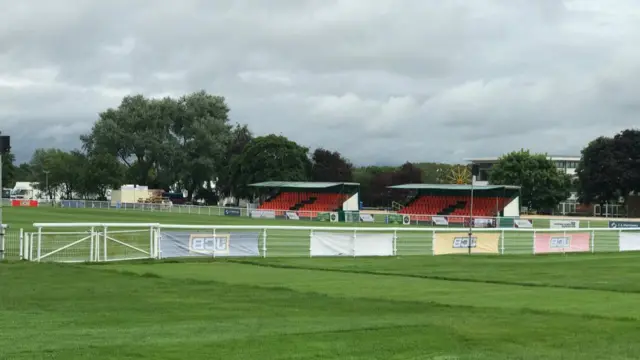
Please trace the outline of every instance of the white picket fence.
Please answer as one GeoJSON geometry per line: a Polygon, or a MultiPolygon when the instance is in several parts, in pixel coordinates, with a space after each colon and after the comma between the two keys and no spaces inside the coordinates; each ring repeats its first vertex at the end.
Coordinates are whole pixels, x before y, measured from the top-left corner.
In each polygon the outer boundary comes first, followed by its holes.
{"type": "Polygon", "coordinates": [[[42,262],[102,262],[141,259],[152,259],[198,257],[253,257],[394,256],[466,254],[506,255],[513,254],[542,254],[551,253],[640,251],[640,229],[622,229],[602,228],[580,229],[475,229],[470,237],[468,229],[458,228],[374,227],[249,226],[227,225],[213,226],[147,223],[36,223],[34,232],[15,231],[7,233],[3,247],[5,259],[21,259],[42,262]]]}

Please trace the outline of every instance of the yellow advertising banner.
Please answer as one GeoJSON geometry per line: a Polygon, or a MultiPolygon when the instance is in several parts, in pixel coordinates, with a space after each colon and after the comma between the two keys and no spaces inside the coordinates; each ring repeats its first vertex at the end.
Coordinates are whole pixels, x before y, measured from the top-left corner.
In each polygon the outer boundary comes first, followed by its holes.
{"type": "MultiPolygon", "coordinates": [[[[467,254],[469,251],[469,234],[461,232],[460,233],[436,232],[434,240],[434,255],[455,254],[467,254]]],[[[471,254],[499,254],[499,245],[500,233],[483,233],[473,233],[471,240],[471,254]]]]}

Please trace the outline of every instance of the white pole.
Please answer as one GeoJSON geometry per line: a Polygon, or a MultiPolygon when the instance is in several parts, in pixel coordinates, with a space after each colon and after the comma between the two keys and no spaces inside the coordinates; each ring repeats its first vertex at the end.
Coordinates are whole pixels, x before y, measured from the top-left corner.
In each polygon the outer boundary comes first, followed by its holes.
{"type": "MultiPolygon", "coordinates": [[[[2,209],[3,211],[3,187],[2,176],[3,178],[2,171],[2,153],[0,148],[0,243],[4,245],[4,233],[5,235],[3,224],[2,209]]],[[[0,252],[0,260],[4,258],[4,256],[3,252],[0,252]]]]}
{"type": "Polygon", "coordinates": [[[474,190],[474,184],[475,176],[472,176],[471,190],[470,195],[470,211],[469,232],[468,249],[468,253],[471,254],[472,250],[472,246],[473,224],[473,212],[474,190]]]}
{"type": "Polygon", "coordinates": [[[263,258],[266,258],[267,256],[267,230],[265,229],[263,229],[263,258]]]}

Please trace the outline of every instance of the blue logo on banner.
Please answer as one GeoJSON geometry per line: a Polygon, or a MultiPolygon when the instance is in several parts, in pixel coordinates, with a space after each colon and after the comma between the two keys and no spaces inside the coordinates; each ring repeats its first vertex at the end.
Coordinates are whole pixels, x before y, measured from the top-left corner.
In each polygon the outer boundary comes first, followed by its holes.
{"type": "Polygon", "coordinates": [[[640,228],[640,222],[634,221],[609,221],[609,228],[640,228]]]}
{"type": "Polygon", "coordinates": [[[241,216],[241,210],[236,208],[225,208],[224,211],[224,215],[227,216],[241,216]]]}

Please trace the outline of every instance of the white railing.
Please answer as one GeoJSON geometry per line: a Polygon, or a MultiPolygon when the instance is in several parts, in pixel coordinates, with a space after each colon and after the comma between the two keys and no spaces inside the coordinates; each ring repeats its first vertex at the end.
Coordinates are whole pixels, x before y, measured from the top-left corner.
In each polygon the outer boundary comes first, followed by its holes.
{"type": "MultiPolygon", "coordinates": [[[[210,216],[251,217],[254,210],[249,208],[210,206],[186,205],[166,205],[154,203],[125,203],[117,206],[105,201],[73,200],[61,200],[55,205],[65,208],[83,208],[102,209],[114,211],[138,211],[171,213],[210,216]]],[[[381,224],[385,223],[401,225],[440,226],[457,228],[468,226],[470,217],[458,215],[453,216],[447,215],[401,214],[388,211],[380,211],[362,210],[354,220],[348,222],[376,223],[381,224]]],[[[301,211],[267,210],[260,209],[253,217],[265,219],[285,219],[291,221],[301,220],[306,221],[331,221],[326,217],[319,216],[319,211],[301,211]],[[288,217],[287,212],[296,214],[297,218],[288,217]]],[[[555,218],[536,217],[531,219],[533,227],[550,227],[552,222],[574,222],[577,228],[590,228],[609,227],[608,222],[616,219],[583,219],[567,218],[563,219],[555,218]]],[[[507,223],[509,219],[494,217],[486,217],[474,216],[475,227],[513,227],[507,223]]],[[[48,204],[42,206],[53,206],[48,204]]]]}
{"type": "Polygon", "coordinates": [[[475,229],[471,237],[466,228],[370,227],[252,226],[224,225],[210,226],[173,224],[95,223],[35,223],[36,232],[23,234],[20,247],[23,259],[36,261],[73,262],[98,262],[124,260],[199,257],[243,257],[396,256],[461,254],[531,254],[554,253],[640,251],[640,229],[587,228],[583,229],[475,229]]]}

